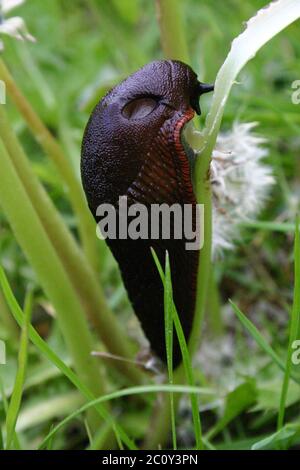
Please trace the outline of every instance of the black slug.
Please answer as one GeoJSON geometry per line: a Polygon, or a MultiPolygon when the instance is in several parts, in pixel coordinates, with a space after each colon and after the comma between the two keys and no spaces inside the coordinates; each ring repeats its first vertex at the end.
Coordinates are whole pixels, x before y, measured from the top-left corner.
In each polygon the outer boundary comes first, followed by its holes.
{"type": "MultiPolygon", "coordinates": [[[[183,63],[169,60],[152,62],[136,72],[114,88],[101,100],[92,113],[85,131],[82,147],[81,172],[83,185],[90,209],[98,223],[99,219],[96,213],[98,206],[106,202],[118,208],[119,196],[127,196],[128,207],[137,202],[149,208],[154,204],[181,205],[190,204],[194,211],[196,201],[192,185],[191,171],[192,163],[191,149],[185,144],[182,134],[183,126],[194,117],[194,111],[200,114],[199,95],[212,90],[212,86],[200,83],[192,69],[183,63]]],[[[165,343],[163,287],[149,248],[154,248],[163,267],[165,262],[165,251],[169,250],[174,299],[185,335],[187,340],[191,331],[195,299],[195,289],[199,250],[186,250],[186,236],[176,240],[173,235],[174,219],[170,217],[170,239],[140,239],[123,239],[111,237],[106,240],[119,265],[124,283],[135,312],[139,319],[152,348],[162,360],[166,361],[165,343]]],[[[174,366],[179,364],[181,356],[179,345],[174,334],[174,366]]]]}

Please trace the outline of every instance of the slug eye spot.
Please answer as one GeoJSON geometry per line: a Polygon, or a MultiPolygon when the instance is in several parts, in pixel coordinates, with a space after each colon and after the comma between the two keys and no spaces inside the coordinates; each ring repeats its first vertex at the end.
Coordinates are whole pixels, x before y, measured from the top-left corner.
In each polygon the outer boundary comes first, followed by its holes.
{"type": "Polygon", "coordinates": [[[158,105],[158,101],[156,99],[149,97],[142,97],[133,100],[124,106],[122,112],[123,116],[130,120],[141,119],[151,114],[158,105]]]}

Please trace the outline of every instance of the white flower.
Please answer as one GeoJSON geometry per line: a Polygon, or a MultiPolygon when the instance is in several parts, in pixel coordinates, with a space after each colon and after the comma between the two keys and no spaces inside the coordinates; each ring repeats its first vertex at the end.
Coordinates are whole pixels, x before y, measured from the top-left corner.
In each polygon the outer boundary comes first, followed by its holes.
{"type": "MultiPolygon", "coordinates": [[[[27,40],[33,42],[36,40],[28,31],[24,20],[20,17],[14,17],[7,19],[3,19],[1,14],[6,13],[18,6],[24,2],[24,0],[0,0],[0,34],[8,35],[15,38],[19,40],[27,40]]],[[[3,44],[0,39],[0,51],[3,50],[3,44]]]]}
{"type": "Polygon", "coordinates": [[[261,146],[266,141],[252,132],[257,123],[235,123],[232,130],[226,133],[220,133],[212,156],[211,169],[211,178],[213,198],[213,252],[214,256],[223,250],[233,248],[234,242],[239,236],[239,226],[241,222],[255,217],[263,207],[274,181],[271,168],[261,161],[268,153],[266,148],[261,146]]]}

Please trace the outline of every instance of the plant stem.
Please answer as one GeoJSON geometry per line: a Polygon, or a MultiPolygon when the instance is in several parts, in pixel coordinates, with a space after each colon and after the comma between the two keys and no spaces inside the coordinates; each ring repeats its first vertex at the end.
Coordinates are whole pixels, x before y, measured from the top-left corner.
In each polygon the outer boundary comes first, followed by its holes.
{"type": "MultiPolygon", "coordinates": [[[[60,259],[53,247],[41,222],[12,163],[9,154],[0,138],[0,147],[2,180],[0,187],[0,196],[1,204],[19,243],[36,273],[47,296],[51,299],[58,314],[58,320],[68,348],[73,359],[74,367],[88,388],[97,396],[105,392],[105,382],[103,374],[91,356],[91,351],[93,347],[93,343],[84,314],[77,300],[70,282],[64,270],[60,259]]],[[[91,429],[95,430],[99,424],[99,416],[93,411],[89,422],[91,429]]]]}
{"type": "Polygon", "coordinates": [[[158,22],[159,22],[162,47],[165,59],[173,59],[180,60],[186,63],[190,63],[188,48],[185,35],[185,29],[183,23],[183,16],[181,10],[181,3],[177,0],[156,0],[158,22]]]}
{"type": "Polygon", "coordinates": [[[45,126],[17,85],[3,61],[0,58],[0,78],[5,82],[7,91],[13,101],[24,118],[35,138],[54,163],[57,169],[68,189],[71,203],[75,213],[78,217],[78,227],[85,254],[91,265],[98,272],[98,266],[99,256],[97,248],[97,240],[95,236],[94,222],[87,206],[81,185],[74,172],[60,145],[45,126]]]}
{"type": "MultiPolygon", "coordinates": [[[[23,150],[10,126],[4,109],[0,106],[0,135],[7,149],[15,169],[46,232],[56,252],[73,287],[74,292],[86,314],[96,328],[97,332],[109,351],[113,354],[125,357],[132,357],[131,347],[116,319],[109,310],[102,291],[95,274],[88,264],[50,199],[34,174],[23,150]]],[[[143,374],[134,366],[116,361],[115,365],[119,368],[120,372],[128,378],[130,382],[139,383],[143,382],[143,374]]]]}
{"type": "Polygon", "coordinates": [[[218,288],[215,277],[214,269],[211,269],[211,273],[208,292],[207,300],[208,322],[209,320],[210,329],[212,333],[214,338],[222,336],[224,332],[224,326],[222,321],[221,308],[220,296],[218,288]]]}
{"type": "Polygon", "coordinates": [[[192,331],[189,342],[189,349],[192,358],[198,346],[205,309],[207,302],[207,297],[211,273],[211,253],[212,231],[212,207],[211,190],[209,176],[210,157],[205,159],[202,155],[198,157],[195,170],[195,192],[198,203],[204,205],[204,244],[199,254],[199,262],[197,278],[196,299],[195,311],[192,331]]]}
{"type": "MultiPolygon", "coordinates": [[[[164,394],[157,402],[154,412],[152,425],[150,426],[151,430],[147,435],[144,443],[143,444],[143,449],[150,449],[155,450],[159,448],[164,448],[168,441],[170,432],[171,422],[171,415],[170,396],[164,394]]],[[[173,385],[180,385],[185,383],[185,374],[183,364],[174,372],[173,385]]],[[[174,394],[173,399],[173,406],[174,410],[177,410],[180,402],[181,394],[174,394]]]]}

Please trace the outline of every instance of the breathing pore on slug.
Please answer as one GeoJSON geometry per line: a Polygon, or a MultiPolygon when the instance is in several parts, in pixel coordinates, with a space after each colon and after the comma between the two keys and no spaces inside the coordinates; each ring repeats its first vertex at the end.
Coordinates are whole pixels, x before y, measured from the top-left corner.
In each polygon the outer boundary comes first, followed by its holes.
{"type": "MultiPolygon", "coordinates": [[[[193,156],[190,148],[183,142],[182,131],[185,124],[193,118],[195,111],[200,114],[199,98],[201,94],[211,91],[213,87],[199,82],[196,75],[190,67],[180,61],[156,61],[146,65],[114,88],[101,100],[94,110],[87,125],[83,139],[81,169],[83,185],[91,212],[98,223],[97,207],[105,203],[111,204],[119,211],[119,196],[127,196],[128,207],[138,203],[150,208],[155,204],[178,205],[183,208],[185,204],[190,204],[195,218],[196,199],[193,191],[190,166],[193,156]]],[[[150,343],[151,347],[162,360],[166,361],[164,318],[164,301],[163,286],[150,250],[152,246],[164,267],[166,250],[169,251],[174,300],[187,341],[192,325],[195,302],[195,291],[199,251],[186,249],[187,238],[184,232],[180,240],[174,237],[174,219],[170,217],[170,239],[165,239],[161,236],[154,238],[123,239],[111,237],[106,240],[119,265],[124,283],[134,310],[150,343]]],[[[178,342],[174,334],[173,359],[175,367],[180,361],[181,356],[178,342]]],[[[151,226],[150,209],[147,223],[151,226]]]]}

